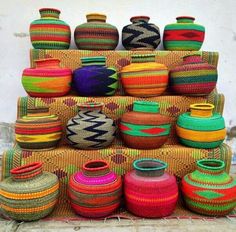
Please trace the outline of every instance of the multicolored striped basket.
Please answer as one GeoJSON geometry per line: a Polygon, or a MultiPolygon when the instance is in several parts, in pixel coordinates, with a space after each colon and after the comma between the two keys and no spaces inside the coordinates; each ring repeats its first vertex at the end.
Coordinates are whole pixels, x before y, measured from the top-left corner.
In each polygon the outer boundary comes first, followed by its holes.
{"type": "Polygon", "coordinates": [[[209,94],[215,89],[218,77],[217,71],[216,67],[207,63],[203,61],[200,54],[196,53],[196,54],[184,56],[183,59],[183,64],[174,68],[174,69],[170,70],[170,87],[175,93],[187,95],[205,95],[209,94]]]}
{"type": "Polygon", "coordinates": [[[0,206],[3,213],[7,216],[15,220],[20,221],[34,221],[45,217],[52,212],[54,208],[57,203],[59,194],[59,183],[58,179],[56,175],[48,172],[42,171],[42,162],[36,162],[29,164],[25,165],[15,168],[11,170],[11,177],[8,178],[0,182],[0,206]]]}
{"type": "Polygon", "coordinates": [[[156,159],[140,159],[133,162],[134,170],[130,172],[125,175],[124,184],[124,190],[126,206],[129,211],[136,215],[141,217],[154,218],[164,217],[168,216],[172,214],[176,206],[178,198],[178,188],[177,184],[176,179],[173,175],[168,174],[165,170],[167,163],[156,159]]]}
{"type": "Polygon", "coordinates": [[[65,68],[60,67],[60,60],[53,58],[49,58],[47,59],[35,60],[36,66],[35,68],[28,68],[23,71],[22,78],[22,84],[26,92],[32,97],[57,97],[66,95],[71,90],[72,73],[71,69],[65,68]]]}
{"type": "Polygon", "coordinates": [[[109,215],[115,211],[119,207],[121,199],[122,190],[122,186],[121,177],[115,174],[116,173],[110,170],[107,162],[102,160],[94,160],[88,162],[83,165],[83,170],[72,175],[69,182],[68,193],[70,200],[71,205],[75,212],[80,215],[85,217],[94,218],[104,217],[109,215]]]}
{"type": "Polygon", "coordinates": [[[119,35],[118,31],[116,27],[108,23],[106,23],[106,15],[102,14],[95,13],[92,13],[87,15],[86,14],[87,22],[88,23],[84,23],[76,27],[75,31],[74,32],[74,39],[78,49],[93,50],[114,50],[118,44],[119,36],[119,35]]]}
{"type": "Polygon", "coordinates": [[[183,177],[181,184],[181,188],[186,206],[191,210],[198,213],[206,215],[215,216],[221,216],[229,214],[236,206],[236,179],[234,179],[225,172],[225,165],[222,160],[214,159],[203,159],[197,161],[197,165],[196,170],[189,174],[183,177]]]}
{"type": "Polygon", "coordinates": [[[126,113],[122,115],[121,120],[119,127],[121,136],[125,144],[129,147],[137,149],[156,149],[162,146],[167,140],[171,130],[171,118],[167,116],[159,114],[160,108],[159,103],[155,102],[139,101],[134,101],[133,106],[133,111],[126,113]]]}
{"type": "Polygon", "coordinates": [[[202,25],[196,24],[194,22],[195,18],[190,16],[181,16],[176,18],[177,19],[177,23],[170,24],[165,26],[164,30],[163,41],[164,48],[167,50],[176,51],[199,51],[203,43],[205,35],[205,29],[202,25]]]}
{"type": "Polygon", "coordinates": [[[16,120],[15,127],[15,135],[17,144],[23,149],[30,150],[43,150],[54,149],[60,140],[62,135],[62,127],[61,120],[55,115],[49,114],[49,108],[45,107],[37,107],[35,108],[29,108],[27,111],[27,115],[20,118],[16,120]]]}
{"type": "Polygon", "coordinates": [[[143,54],[139,55],[132,55],[132,63],[122,68],[120,72],[121,77],[121,81],[126,94],[133,96],[146,97],[157,96],[162,94],[166,90],[168,83],[168,71],[167,67],[163,64],[157,63],[155,61],[155,54],[143,54]]]}
{"type": "Polygon", "coordinates": [[[41,19],[36,20],[31,23],[30,26],[30,36],[32,44],[35,49],[68,49],[70,46],[71,37],[71,33],[70,26],[66,23],[63,21],[59,19],[60,11],[60,10],[52,8],[43,8],[39,10],[41,17],[41,19]]]}
{"type": "Polygon", "coordinates": [[[206,148],[204,149],[214,148],[220,146],[223,142],[225,138],[226,134],[225,123],[224,118],[218,113],[213,113],[214,105],[210,104],[201,103],[199,104],[194,104],[190,105],[190,112],[184,113],[179,116],[177,120],[176,127],[176,132],[179,139],[181,143],[187,146],[199,148],[206,148]]]}

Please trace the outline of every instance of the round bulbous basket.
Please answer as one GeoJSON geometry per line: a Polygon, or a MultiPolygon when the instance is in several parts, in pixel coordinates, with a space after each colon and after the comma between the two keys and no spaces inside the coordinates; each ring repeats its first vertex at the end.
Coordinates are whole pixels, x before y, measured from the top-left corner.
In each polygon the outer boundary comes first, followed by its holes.
{"type": "Polygon", "coordinates": [[[126,206],[129,211],[134,214],[141,217],[154,218],[158,218],[167,216],[172,214],[176,206],[178,198],[178,189],[176,179],[175,177],[165,172],[167,165],[165,162],[155,159],[144,158],[146,159],[141,159],[133,161],[133,170],[125,175],[124,184],[124,190],[126,206]]]}
{"type": "Polygon", "coordinates": [[[221,145],[224,140],[226,135],[225,122],[223,117],[218,113],[213,113],[214,105],[207,103],[198,103],[190,105],[190,112],[183,113],[178,117],[176,125],[176,132],[180,142],[185,145],[191,147],[208,149],[209,148],[215,148],[221,145]]]}
{"type": "Polygon", "coordinates": [[[41,18],[33,21],[30,25],[30,30],[29,28],[31,42],[34,48],[37,49],[69,49],[70,45],[71,37],[71,33],[70,26],[66,23],[63,21],[59,19],[60,11],[60,10],[52,8],[43,8],[39,10],[41,17],[41,18]]]}
{"type": "Polygon", "coordinates": [[[205,215],[214,216],[221,216],[226,215],[232,211],[236,206],[236,180],[232,178],[229,174],[225,172],[225,164],[222,160],[214,159],[203,159],[197,161],[197,165],[196,170],[191,173],[184,176],[181,182],[181,191],[182,191],[185,204],[189,209],[197,213],[205,215]]]}
{"type": "Polygon", "coordinates": [[[195,18],[190,16],[180,16],[176,18],[177,22],[177,23],[170,24],[166,25],[164,29],[163,42],[164,47],[166,50],[177,51],[175,50],[182,51],[199,51],[203,43],[205,35],[205,30],[204,26],[197,24],[194,23],[195,18]]]}
{"type": "Polygon", "coordinates": [[[10,171],[11,176],[3,180],[0,184],[0,195],[1,209],[4,214],[12,219],[19,221],[33,221],[38,220],[45,217],[52,212],[57,203],[59,194],[59,183],[58,178],[56,175],[42,170],[42,162],[35,162],[30,164],[25,165],[15,168],[10,171]]]}
{"type": "Polygon", "coordinates": [[[106,15],[97,13],[86,14],[87,22],[77,26],[74,32],[74,38],[76,45],[78,49],[89,50],[114,50],[118,44],[119,39],[119,35],[118,31],[116,27],[108,23],[106,23],[106,15]]]}
{"type": "Polygon", "coordinates": [[[117,210],[120,204],[122,192],[122,186],[121,177],[112,171],[111,171],[107,162],[103,160],[92,160],[84,164],[82,170],[78,172],[71,176],[69,183],[68,191],[68,195],[70,199],[71,206],[77,214],[85,217],[92,218],[98,218],[105,217],[111,214],[116,210],[117,210]]]}

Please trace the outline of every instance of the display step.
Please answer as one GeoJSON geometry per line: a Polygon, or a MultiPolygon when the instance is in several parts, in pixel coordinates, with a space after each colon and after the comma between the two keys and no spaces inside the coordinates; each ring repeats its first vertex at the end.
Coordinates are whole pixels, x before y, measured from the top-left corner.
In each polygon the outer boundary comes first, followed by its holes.
{"type": "Polygon", "coordinates": [[[174,145],[165,145],[158,149],[146,150],[133,149],[113,144],[112,146],[103,149],[91,150],[82,150],[76,149],[68,145],[59,147],[55,149],[46,151],[30,151],[22,150],[17,146],[3,153],[2,164],[2,175],[3,179],[9,176],[10,169],[24,164],[28,164],[32,162],[40,161],[43,162],[44,170],[57,174],[61,182],[66,183],[70,175],[81,169],[83,164],[90,160],[106,160],[109,164],[112,170],[121,175],[125,174],[132,169],[132,164],[134,160],[142,158],[156,158],[166,162],[168,166],[167,170],[172,174],[173,174],[179,179],[185,175],[195,170],[197,160],[207,158],[211,158],[220,159],[224,161],[226,165],[226,171],[229,172],[232,155],[231,150],[228,145],[224,144],[214,149],[201,149],[186,147],[178,144],[174,145]]]}
{"type": "MultiPolygon", "coordinates": [[[[110,51],[112,50],[106,51],[102,51],[80,50],[45,50],[31,49],[30,54],[31,67],[35,67],[35,60],[49,58],[57,58],[62,62],[60,63],[61,67],[66,67],[74,70],[81,67],[81,57],[104,56],[106,57],[106,62],[107,66],[111,66],[116,68],[118,72],[122,69],[121,68],[131,63],[131,56],[134,54],[145,54],[150,53],[155,54],[155,61],[159,63],[165,64],[169,71],[177,66],[182,64],[183,60],[183,57],[187,55],[196,54],[196,51],[156,51],[158,50],[150,51],[128,51],[120,50],[110,51]]],[[[198,51],[202,57],[203,61],[213,65],[217,68],[218,62],[218,58],[219,56],[217,52],[198,51]]],[[[120,83],[117,92],[116,90],[116,95],[125,95],[121,84],[120,83]]],[[[163,94],[172,94],[168,88],[163,94]]]]}

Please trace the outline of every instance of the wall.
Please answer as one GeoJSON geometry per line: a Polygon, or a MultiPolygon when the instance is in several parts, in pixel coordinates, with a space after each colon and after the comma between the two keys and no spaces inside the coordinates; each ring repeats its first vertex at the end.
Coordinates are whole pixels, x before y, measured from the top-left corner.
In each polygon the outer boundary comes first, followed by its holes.
{"type": "MultiPolygon", "coordinates": [[[[234,32],[234,26],[236,22],[236,16],[235,12],[236,6],[236,1],[232,0],[207,0],[147,0],[143,1],[133,0],[99,0],[101,1],[93,0],[88,1],[54,0],[7,0],[0,0],[0,52],[1,56],[0,63],[0,122],[14,122],[16,115],[16,104],[18,96],[25,96],[26,94],[21,85],[21,74],[23,69],[29,66],[29,50],[31,47],[28,31],[30,22],[39,17],[38,9],[42,7],[52,7],[61,9],[61,19],[65,20],[71,27],[72,31],[79,24],[85,22],[85,14],[93,12],[99,12],[107,14],[107,21],[112,24],[116,25],[121,32],[123,26],[129,23],[129,17],[136,15],[147,15],[151,17],[150,21],[158,25],[162,32],[165,25],[175,21],[175,17],[181,15],[188,15],[195,16],[197,23],[205,25],[206,29],[206,35],[204,44],[201,50],[210,51],[217,51],[220,53],[218,90],[225,94],[226,101],[224,114],[228,128],[236,125],[236,109],[235,105],[236,101],[235,87],[236,47],[236,27],[234,32]]],[[[71,49],[75,48],[73,40],[71,49]]],[[[121,45],[117,49],[123,49],[121,45]]]]}

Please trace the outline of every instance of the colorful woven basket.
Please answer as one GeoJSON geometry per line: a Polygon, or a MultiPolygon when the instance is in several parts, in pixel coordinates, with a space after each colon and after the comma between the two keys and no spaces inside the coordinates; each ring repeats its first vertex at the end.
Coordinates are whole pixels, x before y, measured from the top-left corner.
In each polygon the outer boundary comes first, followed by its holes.
{"type": "Polygon", "coordinates": [[[22,78],[22,84],[27,93],[32,97],[57,97],[66,95],[70,91],[72,78],[72,73],[71,69],[65,68],[61,68],[59,65],[60,61],[59,59],[49,58],[50,59],[35,60],[36,68],[28,68],[23,71],[22,78]]]}
{"type": "Polygon", "coordinates": [[[81,96],[107,96],[114,95],[118,86],[118,76],[115,68],[106,66],[106,58],[102,56],[96,57],[85,57],[81,58],[82,63],[82,67],[77,69],[73,73],[73,86],[77,93],[81,96]]]}
{"type": "Polygon", "coordinates": [[[66,127],[66,134],[67,140],[73,147],[83,149],[100,149],[109,146],[115,138],[116,127],[113,120],[105,115],[102,110],[104,104],[102,103],[88,102],[90,103],[82,103],[78,105],[79,110],[77,115],[69,120],[66,127]]]}
{"type": "Polygon", "coordinates": [[[131,17],[130,22],[131,20],[132,24],[125,26],[122,30],[122,43],[124,47],[128,50],[135,48],[147,48],[156,49],[160,43],[161,39],[160,38],[160,33],[159,29],[155,24],[149,23],[148,23],[150,18],[147,16],[133,16],[135,17],[131,17]]]}
{"type": "Polygon", "coordinates": [[[20,118],[16,120],[15,129],[16,142],[17,142],[19,146],[23,149],[32,150],[46,150],[55,148],[61,138],[62,134],[62,125],[60,119],[55,115],[51,115],[49,112],[49,108],[43,107],[34,108],[28,109],[27,115],[20,118]]]}
{"type": "Polygon", "coordinates": [[[176,206],[178,198],[178,189],[175,177],[165,172],[164,171],[167,166],[166,163],[156,159],[141,159],[134,161],[133,166],[135,170],[130,172],[125,175],[124,186],[124,190],[126,205],[128,210],[134,214],[141,217],[154,218],[164,217],[172,214],[176,206]]]}
{"type": "Polygon", "coordinates": [[[102,160],[95,160],[87,162],[83,166],[83,170],[74,174],[70,179],[69,184],[68,193],[71,201],[71,205],[75,212],[80,215],[85,217],[94,218],[98,218],[107,216],[114,212],[119,207],[121,199],[122,190],[122,186],[121,177],[116,175],[114,172],[110,171],[109,167],[107,162],[102,160]]]}
{"type": "Polygon", "coordinates": [[[60,11],[56,9],[50,8],[43,8],[39,10],[41,17],[41,19],[36,20],[31,23],[30,26],[30,36],[32,44],[35,49],[68,49],[70,45],[71,35],[71,31],[69,25],[63,21],[59,19],[60,11]]]}
{"type": "Polygon", "coordinates": [[[110,24],[106,23],[106,15],[94,13],[93,13],[86,15],[87,21],[87,22],[76,27],[76,28],[74,32],[74,39],[78,49],[95,50],[114,50],[116,47],[118,43],[119,37],[118,31],[116,27],[110,24]]]}
{"type": "Polygon", "coordinates": [[[156,102],[134,101],[133,107],[133,111],[124,113],[121,118],[120,127],[121,136],[126,145],[129,147],[137,149],[154,149],[158,148],[164,144],[167,140],[170,133],[171,127],[170,121],[171,121],[170,117],[159,114],[159,104],[156,102]]]}
{"type": "Polygon", "coordinates": [[[188,208],[197,213],[213,216],[221,216],[226,215],[232,211],[236,206],[236,181],[231,177],[224,171],[225,165],[223,161],[214,159],[205,159],[197,161],[197,167],[195,171],[183,177],[181,184],[181,188],[186,205],[188,208]]]}
{"type": "Polygon", "coordinates": [[[120,72],[121,74],[121,78],[122,84],[126,93],[127,94],[133,96],[146,97],[157,96],[162,94],[166,90],[168,83],[168,71],[167,67],[163,64],[157,63],[155,61],[155,54],[139,54],[132,56],[132,63],[122,68],[120,72]]]}
{"type": "Polygon", "coordinates": [[[56,175],[51,173],[42,171],[42,163],[38,162],[18,167],[11,170],[11,177],[3,180],[0,184],[0,205],[2,212],[12,219],[19,221],[32,221],[40,219],[46,216],[51,213],[53,209],[57,202],[59,193],[59,183],[58,179],[56,175]]]}
{"type": "Polygon", "coordinates": [[[201,104],[194,104],[190,105],[191,112],[184,113],[178,117],[176,127],[176,131],[178,136],[181,143],[187,146],[199,148],[214,148],[222,144],[225,138],[226,134],[225,124],[224,119],[219,113],[212,113],[214,106],[215,105],[203,103],[201,104]]]}
{"type": "Polygon", "coordinates": [[[184,56],[183,60],[183,64],[174,68],[174,69],[170,70],[170,86],[173,91],[179,94],[192,95],[208,95],[212,91],[213,91],[216,86],[218,76],[216,67],[207,63],[203,61],[200,54],[196,54],[192,55],[184,56]]]}
{"type": "Polygon", "coordinates": [[[194,22],[195,18],[194,17],[186,16],[181,16],[176,18],[177,19],[177,23],[170,24],[165,26],[164,30],[163,41],[164,49],[173,51],[175,50],[181,51],[196,51],[200,50],[201,47],[204,40],[205,33],[205,29],[202,25],[196,24],[194,22]]]}

